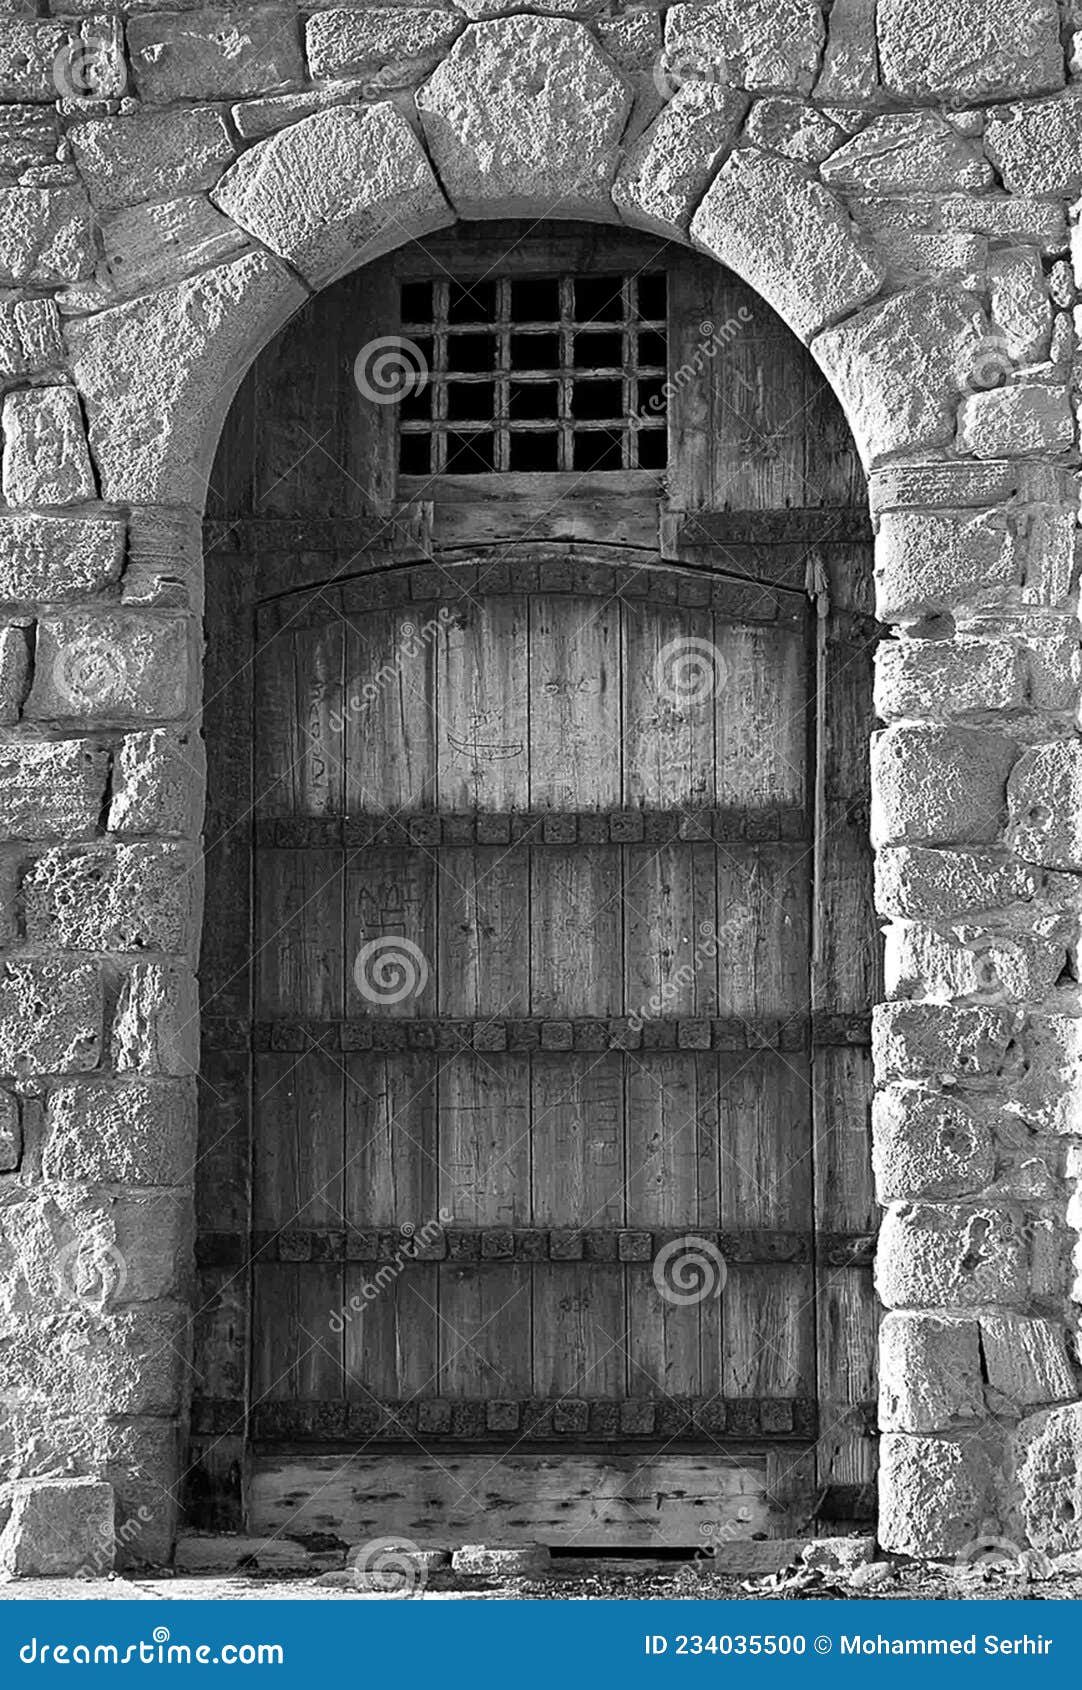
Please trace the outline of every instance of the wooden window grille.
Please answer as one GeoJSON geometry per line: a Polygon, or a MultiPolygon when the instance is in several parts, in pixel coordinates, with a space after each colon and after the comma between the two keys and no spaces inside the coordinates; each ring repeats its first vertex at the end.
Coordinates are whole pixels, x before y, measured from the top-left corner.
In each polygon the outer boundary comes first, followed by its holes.
{"type": "Polygon", "coordinates": [[[402,335],[414,344],[427,379],[416,380],[399,407],[398,466],[402,475],[436,475],[663,470],[667,460],[667,305],[665,272],[646,271],[633,275],[534,275],[504,279],[407,281],[401,287],[402,335]]]}

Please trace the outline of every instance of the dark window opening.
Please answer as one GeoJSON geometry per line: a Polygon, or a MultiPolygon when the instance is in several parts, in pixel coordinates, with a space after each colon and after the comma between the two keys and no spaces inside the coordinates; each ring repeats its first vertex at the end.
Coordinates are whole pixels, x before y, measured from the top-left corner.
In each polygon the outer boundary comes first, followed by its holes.
{"type": "Polygon", "coordinates": [[[597,472],[664,469],[667,459],[667,306],[665,273],[645,272],[637,275],[565,276],[407,282],[401,288],[402,335],[416,347],[427,379],[409,390],[399,408],[399,472],[406,475],[466,475],[499,472],[597,472]]]}

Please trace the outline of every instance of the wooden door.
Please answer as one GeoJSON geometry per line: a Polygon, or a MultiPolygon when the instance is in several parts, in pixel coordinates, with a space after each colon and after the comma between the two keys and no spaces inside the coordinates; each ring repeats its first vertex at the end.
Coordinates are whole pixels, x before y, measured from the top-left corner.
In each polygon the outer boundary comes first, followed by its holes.
{"type": "MultiPolygon", "coordinates": [[[[604,498],[561,506],[538,543],[521,514],[490,550],[498,489],[486,485],[471,546],[469,490],[454,488],[420,544],[408,510],[388,529],[246,515],[211,533],[209,719],[211,757],[200,1261],[192,1516],[198,1523],[358,1541],[396,1531],[423,1542],[532,1537],[568,1547],[681,1547],[859,1517],[873,1470],[866,1409],[873,1387],[867,1021],[876,967],[866,816],[870,570],[857,513],[768,507],[779,498],[776,467],[737,510],[723,510],[716,483],[730,436],[689,387],[669,430],[685,443],[671,501],[649,500],[621,505],[638,545],[597,541],[615,528],[604,498]]],[[[698,262],[672,277],[673,337],[702,316],[706,268],[718,321],[740,285],[698,262]]],[[[791,342],[764,362],[791,383],[808,381],[806,356],[791,342]]],[[[250,440],[259,400],[248,391],[238,414],[250,440]]],[[[237,480],[237,436],[215,477],[237,480]]],[[[806,402],[791,426],[807,441],[806,402]]]]}

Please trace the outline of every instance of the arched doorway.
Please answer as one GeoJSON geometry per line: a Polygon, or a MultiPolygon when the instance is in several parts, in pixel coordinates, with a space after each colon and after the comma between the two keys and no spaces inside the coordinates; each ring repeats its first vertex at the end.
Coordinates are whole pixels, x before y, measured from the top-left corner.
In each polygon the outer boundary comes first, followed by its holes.
{"type": "Polygon", "coordinates": [[[732,1538],[867,1517],[873,1465],[868,1427],[875,1369],[867,1013],[878,992],[867,822],[872,577],[863,484],[839,409],[807,355],[764,304],[718,266],[647,238],[564,225],[530,230],[490,225],[420,242],[320,294],[261,355],[234,404],[212,477],[208,547],[208,826],[199,1297],[192,1501],[195,1522],[358,1541],[392,1530],[430,1541],[535,1537],[559,1546],[693,1547],[703,1525],[732,1538]],[[386,404],[369,353],[393,336],[419,351],[428,379],[405,403],[386,404]]]}

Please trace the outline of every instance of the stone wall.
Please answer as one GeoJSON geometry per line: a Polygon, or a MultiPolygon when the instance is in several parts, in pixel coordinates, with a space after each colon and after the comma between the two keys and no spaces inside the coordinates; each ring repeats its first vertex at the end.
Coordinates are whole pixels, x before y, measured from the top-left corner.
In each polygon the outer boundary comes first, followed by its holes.
{"type": "MultiPolygon", "coordinates": [[[[1082,1047],[1076,968],[1082,753],[1078,733],[1076,325],[1072,203],[1082,194],[1082,5],[1040,0],[732,0],[659,7],[588,0],[398,5],[97,6],[93,0],[4,0],[0,10],[0,364],[2,368],[0,770],[5,958],[0,966],[0,1401],[3,1461],[14,1480],[69,1474],[112,1481],[131,1560],[168,1555],[184,1398],[197,1019],[194,967],[200,909],[199,520],[204,480],[231,391],[258,349],[315,288],[455,216],[554,216],[627,223],[690,242],[740,273],[808,344],[844,404],[871,475],[880,615],[896,631],[879,656],[874,828],[892,1000],[876,1012],[875,1161],[885,1215],[878,1269],[883,1331],[881,1539],[889,1548],[950,1554],[987,1532],[1048,1552],[1082,1548],[1082,1431],[1072,1258],[1082,1139],[1077,1083],[1082,1047]]],[[[23,1483],[8,1493],[0,1562],[34,1512],[47,1528],[58,1490],[23,1483]]],[[[72,1487],[72,1518],[102,1526],[101,1486],[72,1487]]]]}

